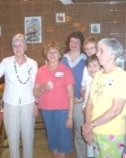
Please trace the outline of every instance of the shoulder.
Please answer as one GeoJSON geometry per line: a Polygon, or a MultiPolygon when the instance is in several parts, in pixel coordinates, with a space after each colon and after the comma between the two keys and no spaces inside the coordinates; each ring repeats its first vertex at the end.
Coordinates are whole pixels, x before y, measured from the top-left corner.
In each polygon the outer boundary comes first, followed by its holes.
{"type": "Polygon", "coordinates": [[[45,70],[45,65],[40,67],[39,67],[37,71],[37,77],[41,77],[40,78],[46,75],[47,73],[46,68],[45,70]]]}
{"type": "Polygon", "coordinates": [[[38,72],[47,71],[48,67],[47,69],[47,65],[42,65],[44,66],[39,67],[38,72]]]}
{"type": "Polygon", "coordinates": [[[68,52],[66,55],[65,53],[61,60],[62,62],[66,62],[68,59],[68,52]]]}
{"type": "Polygon", "coordinates": [[[93,81],[98,79],[103,73],[103,69],[100,69],[102,70],[97,71],[94,77],[93,81]]]}
{"type": "Polygon", "coordinates": [[[88,73],[87,66],[85,66],[84,69],[84,74],[87,75],[88,73]]]}
{"type": "Polygon", "coordinates": [[[80,56],[82,59],[82,60],[86,60],[87,58],[87,56],[82,52],[80,56]]]}
{"type": "Polygon", "coordinates": [[[89,75],[88,70],[86,65],[84,68],[83,74],[85,79],[88,80],[93,78],[89,75]]]}
{"type": "Polygon", "coordinates": [[[1,62],[5,63],[9,63],[8,64],[13,62],[14,60],[14,56],[12,56],[4,58],[1,62]]]}
{"type": "Polygon", "coordinates": [[[126,78],[126,71],[123,69],[119,67],[118,67],[116,71],[116,73],[119,79],[120,77],[121,79],[124,78],[122,79],[126,78]]]}
{"type": "Polygon", "coordinates": [[[37,65],[37,62],[34,60],[28,57],[27,56],[27,60],[29,64],[33,64],[37,65]]]}
{"type": "Polygon", "coordinates": [[[79,64],[82,65],[86,65],[86,62],[87,56],[83,53],[82,52],[78,59],[79,60],[79,64]]]}
{"type": "Polygon", "coordinates": [[[71,69],[64,64],[65,63],[60,62],[59,67],[59,69],[62,69],[64,71],[71,71],[71,69]]]}

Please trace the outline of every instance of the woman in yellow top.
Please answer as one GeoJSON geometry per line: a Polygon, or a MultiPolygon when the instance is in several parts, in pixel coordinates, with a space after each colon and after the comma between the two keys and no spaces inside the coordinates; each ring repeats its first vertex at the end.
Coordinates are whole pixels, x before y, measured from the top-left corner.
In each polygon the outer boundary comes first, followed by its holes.
{"type": "Polygon", "coordinates": [[[92,144],[93,142],[95,154],[95,158],[121,158],[123,147],[125,143],[125,129],[126,125],[125,121],[126,111],[126,72],[121,68],[116,65],[116,59],[123,54],[123,49],[120,43],[114,38],[107,38],[99,41],[97,47],[97,55],[100,65],[102,65],[103,69],[98,72],[95,76],[90,92],[90,96],[88,100],[86,105],[85,116],[86,122],[83,126],[82,129],[82,133],[84,137],[88,144],[92,144]]]}

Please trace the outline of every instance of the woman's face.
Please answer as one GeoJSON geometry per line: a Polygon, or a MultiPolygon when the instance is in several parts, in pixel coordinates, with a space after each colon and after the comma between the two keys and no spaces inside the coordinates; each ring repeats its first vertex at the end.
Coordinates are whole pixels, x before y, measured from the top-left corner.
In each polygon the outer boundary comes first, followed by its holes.
{"type": "Polygon", "coordinates": [[[110,62],[114,60],[112,57],[113,56],[109,53],[108,48],[105,44],[102,44],[98,46],[96,55],[99,61],[100,65],[104,66],[103,67],[108,65],[110,62]]]}
{"type": "Polygon", "coordinates": [[[51,48],[47,53],[47,55],[46,56],[49,62],[52,63],[58,62],[61,56],[59,51],[54,48],[51,48]]]}
{"type": "Polygon", "coordinates": [[[77,38],[71,38],[70,41],[69,45],[70,51],[77,52],[81,50],[81,41],[77,38]]]}
{"type": "Polygon", "coordinates": [[[19,57],[24,56],[25,50],[26,52],[27,47],[24,43],[23,41],[19,40],[18,41],[14,41],[14,43],[12,45],[12,49],[15,56],[19,57]]]}
{"type": "Polygon", "coordinates": [[[92,56],[90,55],[96,54],[97,50],[96,49],[96,44],[93,42],[88,42],[84,47],[85,52],[87,55],[88,56],[92,56]]]}
{"type": "Polygon", "coordinates": [[[88,72],[91,77],[94,77],[97,71],[99,71],[101,67],[98,62],[99,61],[95,60],[91,62],[90,62],[87,67],[88,72]]]}

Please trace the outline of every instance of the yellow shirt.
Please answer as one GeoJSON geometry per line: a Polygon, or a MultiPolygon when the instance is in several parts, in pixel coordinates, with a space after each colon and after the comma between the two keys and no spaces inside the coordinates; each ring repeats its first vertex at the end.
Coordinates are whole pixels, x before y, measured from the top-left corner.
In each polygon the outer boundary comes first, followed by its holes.
{"type": "MultiPolygon", "coordinates": [[[[126,99],[126,72],[122,69],[119,66],[116,70],[110,73],[106,74],[103,73],[103,70],[99,71],[95,76],[91,89],[90,96],[91,94],[91,99],[93,107],[92,114],[92,120],[96,119],[97,118],[106,112],[112,105],[112,100],[115,98],[126,99]]],[[[126,103],[121,114],[116,117],[108,123],[95,127],[94,130],[95,133],[104,134],[123,134],[125,133],[125,129],[126,121],[125,123],[126,109],[126,103]]]]}

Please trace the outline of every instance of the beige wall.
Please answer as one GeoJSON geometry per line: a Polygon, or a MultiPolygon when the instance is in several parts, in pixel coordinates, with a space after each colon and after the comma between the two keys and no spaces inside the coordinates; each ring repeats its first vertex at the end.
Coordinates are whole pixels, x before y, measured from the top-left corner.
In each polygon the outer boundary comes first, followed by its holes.
{"type": "Polygon", "coordinates": [[[125,48],[126,44],[126,2],[120,2],[109,4],[111,3],[87,3],[83,4],[63,5],[60,1],[56,0],[29,0],[25,1],[21,0],[0,0],[0,24],[2,28],[2,33],[0,36],[0,60],[5,57],[10,56],[12,53],[10,45],[10,41],[13,35],[19,32],[24,34],[24,17],[33,16],[42,16],[42,43],[36,44],[28,44],[27,55],[37,61],[39,65],[43,65],[44,61],[42,57],[42,44],[45,44],[51,40],[56,40],[60,42],[64,45],[67,36],[71,31],[76,30],[81,30],[85,36],[90,35],[90,23],[101,23],[101,34],[94,34],[101,38],[108,37],[116,37],[121,43],[125,48]],[[55,23],[55,13],[64,12],[68,18],[70,16],[70,20],[64,23],[55,23]]]}

